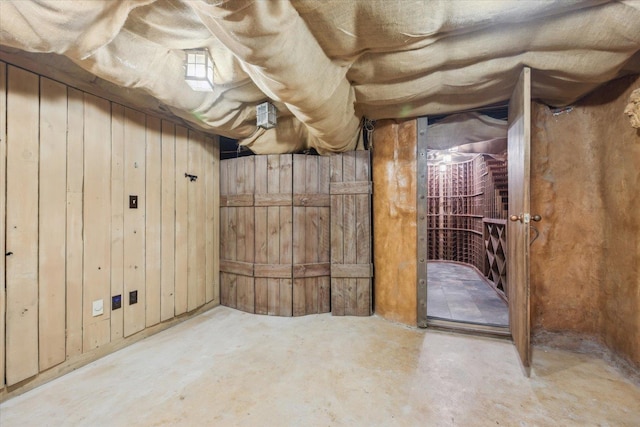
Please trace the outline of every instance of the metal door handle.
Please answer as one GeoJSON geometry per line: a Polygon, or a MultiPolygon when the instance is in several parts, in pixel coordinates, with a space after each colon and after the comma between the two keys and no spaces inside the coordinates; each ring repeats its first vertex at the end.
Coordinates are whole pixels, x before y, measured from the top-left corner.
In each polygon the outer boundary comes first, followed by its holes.
{"type": "Polygon", "coordinates": [[[511,215],[509,218],[510,221],[517,222],[521,222],[528,223],[530,219],[531,220],[537,222],[541,221],[542,217],[539,215],[535,215],[531,216],[528,214],[521,214],[519,215],[511,215]]]}

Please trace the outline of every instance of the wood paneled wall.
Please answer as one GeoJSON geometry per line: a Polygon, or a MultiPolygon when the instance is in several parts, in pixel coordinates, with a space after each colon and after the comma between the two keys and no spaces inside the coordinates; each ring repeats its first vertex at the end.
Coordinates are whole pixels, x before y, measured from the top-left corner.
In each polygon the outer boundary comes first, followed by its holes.
{"type": "Polygon", "coordinates": [[[219,260],[219,145],[213,138],[78,90],[0,61],[0,241],[6,256],[0,267],[3,284],[0,288],[0,391],[60,364],[69,363],[90,351],[117,342],[155,325],[219,300],[218,270],[219,260]],[[121,295],[122,307],[111,311],[112,296],[121,295]],[[93,316],[93,302],[103,301],[103,314],[93,316]],[[129,196],[138,196],[137,209],[129,208],[129,196]],[[137,292],[137,303],[130,304],[131,292],[137,292]]]}

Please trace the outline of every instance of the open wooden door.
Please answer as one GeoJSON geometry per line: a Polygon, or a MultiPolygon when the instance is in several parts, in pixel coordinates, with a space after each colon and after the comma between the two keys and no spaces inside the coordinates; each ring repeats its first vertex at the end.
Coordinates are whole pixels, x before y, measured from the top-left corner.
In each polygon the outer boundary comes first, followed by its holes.
{"type": "Polygon", "coordinates": [[[509,320],[512,336],[526,374],[529,375],[530,357],[530,313],[529,290],[529,246],[530,242],[529,225],[531,219],[530,210],[530,190],[529,186],[530,170],[530,117],[531,101],[530,97],[531,75],[530,69],[525,67],[522,71],[515,87],[509,103],[508,128],[508,185],[510,221],[507,226],[507,278],[509,301],[509,320]]]}

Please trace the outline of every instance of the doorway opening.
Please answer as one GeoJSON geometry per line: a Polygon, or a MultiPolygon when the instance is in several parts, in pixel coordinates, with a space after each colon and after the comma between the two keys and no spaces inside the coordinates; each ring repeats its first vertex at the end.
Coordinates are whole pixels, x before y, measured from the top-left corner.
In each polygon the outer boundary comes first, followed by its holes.
{"type": "Polygon", "coordinates": [[[456,114],[440,117],[430,117],[427,132],[427,201],[426,205],[427,245],[427,322],[433,325],[462,324],[472,329],[478,327],[508,334],[509,320],[506,262],[506,225],[508,213],[507,132],[507,106],[477,112],[456,114]]]}

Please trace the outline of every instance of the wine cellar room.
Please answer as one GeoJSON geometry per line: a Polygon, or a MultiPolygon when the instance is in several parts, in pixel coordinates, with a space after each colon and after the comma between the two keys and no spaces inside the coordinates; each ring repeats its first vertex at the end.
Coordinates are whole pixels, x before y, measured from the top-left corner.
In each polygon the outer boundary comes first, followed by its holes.
{"type": "Polygon", "coordinates": [[[481,328],[495,334],[509,335],[509,320],[506,264],[506,224],[508,215],[507,130],[508,106],[497,106],[478,111],[428,118],[427,141],[427,183],[427,201],[428,255],[427,270],[427,315],[429,324],[455,328],[465,324],[467,328],[481,328]]]}

